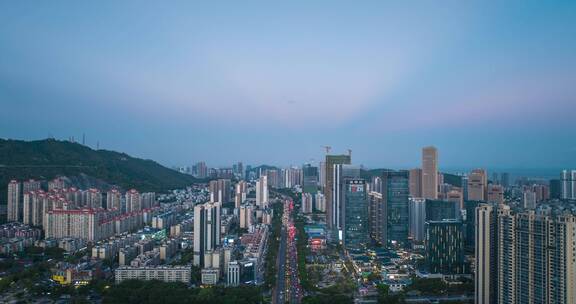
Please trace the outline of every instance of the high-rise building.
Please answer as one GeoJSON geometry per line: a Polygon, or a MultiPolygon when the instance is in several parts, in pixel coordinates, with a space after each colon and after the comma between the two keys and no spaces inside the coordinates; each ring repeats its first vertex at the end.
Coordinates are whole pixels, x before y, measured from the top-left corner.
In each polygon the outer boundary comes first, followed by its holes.
{"type": "Polygon", "coordinates": [[[432,146],[422,148],[422,197],[428,199],[438,199],[438,158],[437,149],[432,146]]]}
{"type": "Polygon", "coordinates": [[[509,187],[510,185],[510,177],[509,173],[501,173],[501,185],[505,188],[509,187]]]}
{"type": "Polygon", "coordinates": [[[8,185],[7,213],[8,213],[7,217],[9,222],[16,222],[20,221],[21,215],[20,209],[21,203],[20,199],[21,193],[21,183],[16,180],[11,180],[8,185]]]}
{"type": "Polygon", "coordinates": [[[415,242],[420,242],[424,241],[425,235],[426,209],[426,199],[420,198],[410,198],[409,203],[409,209],[410,227],[409,234],[415,242]]]}
{"type": "Polygon", "coordinates": [[[508,206],[500,205],[496,213],[493,206],[485,205],[477,208],[478,228],[476,232],[476,303],[576,303],[576,263],[574,259],[576,255],[576,216],[571,214],[529,210],[515,214],[508,206]]]}
{"type": "Polygon", "coordinates": [[[460,210],[464,209],[464,201],[462,192],[460,189],[456,188],[457,189],[453,189],[447,192],[446,196],[446,200],[449,201],[454,202],[458,205],[459,209],[460,210]]]}
{"type": "Polygon", "coordinates": [[[374,191],[375,192],[382,193],[383,189],[382,182],[382,178],[379,176],[373,176],[371,181],[369,190],[370,192],[374,191]]]}
{"type": "Polygon", "coordinates": [[[458,202],[441,200],[428,200],[427,198],[425,207],[426,211],[426,221],[432,221],[453,220],[460,219],[460,207],[458,202]]]}
{"type": "Polygon", "coordinates": [[[109,210],[115,209],[124,212],[122,205],[121,192],[116,189],[112,189],[106,193],[106,209],[109,210]]]}
{"type": "Polygon", "coordinates": [[[68,187],[67,179],[66,179],[63,177],[58,177],[48,182],[48,191],[58,190],[62,190],[68,187]]]}
{"type": "Polygon", "coordinates": [[[284,188],[292,188],[296,186],[302,186],[303,182],[303,169],[301,168],[296,167],[292,167],[283,170],[283,177],[281,183],[284,188]]]}
{"type": "Polygon", "coordinates": [[[318,191],[315,196],[315,206],[314,206],[316,210],[322,212],[326,212],[326,201],[323,193],[319,191],[318,191]]]}
{"type": "Polygon", "coordinates": [[[254,210],[253,205],[241,205],[240,207],[239,216],[240,228],[248,228],[254,224],[254,210]]]}
{"type": "Polygon", "coordinates": [[[7,217],[8,221],[12,221],[21,222],[24,220],[24,212],[23,195],[31,191],[36,191],[41,189],[41,182],[31,179],[21,183],[16,180],[11,180],[8,185],[7,213],[7,217]]]}
{"type": "Polygon", "coordinates": [[[43,222],[44,213],[49,210],[50,206],[49,205],[48,197],[45,192],[41,190],[35,191],[29,191],[24,194],[23,201],[23,223],[34,226],[42,226],[43,222]]]}
{"type": "Polygon", "coordinates": [[[342,239],[344,247],[348,249],[361,249],[369,243],[368,203],[366,189],[366,183],[364,179],[354,178],[345,178],[344,183],[342,207],[343,212],[342,221],[342,239]]]}
{"type": "Polygon", "coordinates": [[[226,203],[231,201],[231,197],[230,193],[231,183],[230,179],[219,179],[210,181],[209,186],[210,194],[210,198],[212,202],[217,202],[226,203]]]}
{"type": "Polygon", "coordinates": [[[427,264],[431,273],[437,273],[445,275],[453,275],[465,273],[464,246],[464,235],[462,222],[458,220],[444,220],[440,221],[426,221],[426,256],[427,264]]]}
{"type": "Polygon", "coordinates": [[[319,185],[322,191],[326,188],[326,163],[322,161],[323,162],[319,162],[319,170],[318,179],[319,185]]]}
{"type": "Polygon", "coordinates": [[[572,200],[576,199],[576,170],[562,170],[560,179],[561,185],[561,199],[568,199],[572,200]]]}
{"type": "Polygon", "coordinates": [[[313,198],[312,194],[305,192],[302,193],[302,197],[301,208],[303,213],[308,214],[313,212],[313,198]]]}
{"type": "Polygon", "coordinates": [[[114,235],[114,222],[106,218],[108,215],[104,209],[86,209],[74,209],[70,210],[56,209],[50,210],[46,212],[43,224],[46,238],[79,238],[91,242],[95,242],[114,235]]]}
{"type": "Polygon", "coordinates": [[[486,201],[490,203],[493,203],[500,204],[504,203],[504,190],[502,186],[501,185],[489,184],[487,188],[487,194],[486,201]]]}
{"type": "Polygon", "coordinates": [[[259,206],[263,208],[267,206],[269,201],[268,184],[268,177],[267,175],[263,175],[257,180],[256,185],[256,205],[259,206]]]}
{"type": "Polygon", "coordinates": [[[233,173],[236,177],[241,178],[243,178],[244,174],[244,167],[242,162],[237,162],[239,163],[234,164],[232,170],[233,168],[233,173]]]}
{"type": "Polygon", "coordinates": [[[351,155],[326,155],[325,168],[325,172],[324,176],[325,180],[324,195],[326,200],[326,220],[328,229],[334,229],[334,223],[336,222],[334,218],[333,204],[334,178],[333,180],[334,169],[334,165],[339,164],[351,164],[351,155]]]}
{"type": "Polygon", "coordinates": [[[318,167],[313,167],[313,166],[309,164],[305,164],[302,169],[303,179],[303,183],[302,187],[303,192],[312,193],[316,193],[318,189],[318,167]]]}
{"type": "Polygon", "coordinates": [[[536,193],[530,190],[525,190],[523,193],[523,207],[526,209],[535,209],[536,207],[536,193]]]}
{"type": "Polygon", "coordinates": [[[410,196],[416,198],[422,198],[422,169],[418,168],[414,168],[416,169],[411,169],[409,172],[409,186],[410,196]]]}
{"type": "Polygon", "coordinates": [[[84,206],[88,208],[99,209],[97,208],[102,208],[103,195],[102,194],[99,189],[92,188],[85,191],[85,195],[86,199],[84,206]]]}
{"type": "Polygon", "coordinates": [[[247,197],[248,187],[248,183],[245,181],[241,180],[236,184],[235,189],[235,208],[239,208],[241,204],[245,201],[247,197]]]}
{"type": "Polygon", "coordinates": [[[383,196],[386,206],[387,222],[385,234],[387,241],[391,243],[407,244],[409,232],[409,175],[408,171],[401,170],[403,171],[388,171],[384,172],[382,177],[383,187],[383,196]]]}
{"type": "Polygon", "coordinates": [[[220,202],[207,202],[209,203],[199,204],[194,207],[194,248],[193,246],[194,254],[193,261],[194,265],[204,267],[204,256],[206,252],[216,249],[220,244],[220,239],[221,223],[220,212],[221,206],[220,202]]]}
{"type": "Polygon", "coordinates": [[[476,220],[475,247],[475,303],[480,304],[484,304],[497,303],[497,253],[496,249],[497,237],[496,229],[497,217],[495,208],[491,205],[486,204],[476,208],[475,216],[476,220]]]}
{"type": "Polygon", "coordinates": [[[332,200],[330,209],[332,213],[330,219],[332,220],[331,225],[332,229],[332,233],[335,234],[340,230],[342,230],[343,214],[343,200],[345,188],[345,180],[349,178],[360,178],[360,168],[356,166],[352,165],[342,164],[336,164],[333,166],[332,183],[332,200]]]}
{"type": "Polygon", "coordinates": [[[468,184],[469,180],[468,176],[461,176],[462,194],[464,202],[465,201],[469,199],[468,196],[468,184]]]}
{"type": "Polygon", "coordinates": [[[465,248],[466,252],[470,253],[474,253],[475,244],[476,218],[475,214],[476,212],[476,208],[484,202],[476,201],[464,201],[464,214],[463,221],[464,219],[465,239],[465,248]]]}
{"type": "Polygon", "coordinates": [[[41,188],[41,182],[33,179],[29,179],[31,180],[24,181],[22,184],[22,194],[27,192],[32,191],[40,190],[41,188]]]}
{"type": "Polygon", "coordinates": [[[562,195],[562,184],[560,179],[551,179],[549,184],[550,194],[550,198],[553,199],[561,199],[562,195]]]}
{"type": "Polygon", "coordinates": [[[148,209],[154,207],[158,205],[156,201],[156,196],[155,192],[146,192],[141,194],[141,205],[142,209],[148,209]]]}
{"type": "Polygon", "coordinates": [[[370,234],[372,238],[381,244],[386,244],[385,232],[386,228],[386,210],[383,198],[382,193],[376,191],[372,191],[368,193],[369,207],[369,224],[370,234]]]}
{"type": "Polygon", "coordinates": [[[268,169],[263,172],[265,173],[259,177],[262,178],[262,176],[266,176],[267,178],[267,184],[272,188],[283,188],[282,186],[281,177],[283,177],[283,175],[279,173],[280,172],[276,169],[268,169]]]}
{"type": "Polygon", "coordinates": [[[475,169],[468,175],[468,193],[467,200],[486,201],[486,197],[487,177],[485,169],[475,169]]]}
{"type": "Polygon", "coordinates": [[[134,189],[130,189],[132,190],[127,191],[125,195],[126,212],[133,212],[142,210],[140,193],[136,190],[134,189]]]}
{"type": "Polygon", "coordinates": [[[193,175],[198,178],[207,178],[208,176],[208,169],[205,162],[197,162],[193,167],[193,175]]]}

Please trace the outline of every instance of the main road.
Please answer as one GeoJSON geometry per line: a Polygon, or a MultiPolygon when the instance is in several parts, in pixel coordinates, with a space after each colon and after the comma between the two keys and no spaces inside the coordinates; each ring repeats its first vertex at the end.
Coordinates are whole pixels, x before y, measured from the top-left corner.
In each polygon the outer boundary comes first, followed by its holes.
{"type": "Polygon", "coordinates": [[[273,304],[283,304],[287,302],[292,303],[300,303],[302,295],[298,273],[297,258],[295,238],[295,230],[292,218],[293,202],[287,198],[284,203],[284,209],[282,221],[281,236],[279,247],[277,265],[278,270],[276,284],[273,295],[273,304]]]}

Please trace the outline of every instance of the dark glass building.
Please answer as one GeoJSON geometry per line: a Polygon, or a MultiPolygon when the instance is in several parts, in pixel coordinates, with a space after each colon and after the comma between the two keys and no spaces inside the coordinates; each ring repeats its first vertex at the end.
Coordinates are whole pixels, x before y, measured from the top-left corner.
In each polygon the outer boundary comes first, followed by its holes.
{"type": "Polygon", "coordinates": [[[409,232],[409,172],[404,170],[400,171],[385,171],[382,176],[383,196],[386,206],[386,227],[385,236],[389,243],[397,243],[407,245],[409,232]]]}
{"type": "Polygon", "coordinates": [[[426,255],[427,265],[431,273],[438,273],[446,275],[465,274],[464,243],[463,222],[455,220],[444,220],[442,221],[426,221],[426,255]]]}
{"type": "Polygon", "coordinates": [[[433,200],[427,199],[425,204],[426,216],[426,221],[441,221],[447,219],[460,219],[459,208],[459,204],[453,201],[433,200]]]}
{"type": "Polygon", "coordinates": [[[475,246],[475,227],[476,223],[475,220],[476,218],[475,216],[476,208],[484,202],[478,201],[464,201],[464,208],[466,212],[466,216],[463,220],[465,233],[465,248],[466,252],[473,253],[475,246]]]}
{"type": "Polygon", "coordinates": [[[318,190],[319,174],[318,167],[315,167],[309,164],[305,164],[302,168],[303,178],[303,192],[307,193],[311,193],[315,194],[318,190]]]}
{"type": "Polygon", "coordinates": [[[368,203],[366,184],[365,179],[351,178],[345,178],[344,183],[342,206],[343,214],[342,218],[343,220],[342,224],[343,244],[346,249],[357,249],[362,248],[369,242],[368,203]]]}

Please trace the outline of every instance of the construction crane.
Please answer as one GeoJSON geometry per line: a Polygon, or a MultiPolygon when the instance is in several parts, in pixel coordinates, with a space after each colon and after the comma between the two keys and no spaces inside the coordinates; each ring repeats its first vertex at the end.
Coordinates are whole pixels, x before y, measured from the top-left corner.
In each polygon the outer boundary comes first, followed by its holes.
{"type": "Polygon", "coordinates": [[[322,147],[326,150],[326,154],[329,154],[332,147],[330,146],[324,146],[322,147]]]}

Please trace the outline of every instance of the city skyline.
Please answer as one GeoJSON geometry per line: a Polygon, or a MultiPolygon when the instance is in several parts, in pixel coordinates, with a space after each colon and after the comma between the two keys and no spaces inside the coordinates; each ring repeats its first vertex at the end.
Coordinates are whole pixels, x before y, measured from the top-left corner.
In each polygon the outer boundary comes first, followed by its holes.
{"type": "Polygon", "coordinates": [[[323,158],[322,145],[331,145],[335,154],[351,149],[356,163],[372,167],[415,167],[419,164],[421,147],[433,145],[439,149],[439,168],[464,167],[506,168],[553,168],[576,167],[575,147],[568,139],[576,135],[572,114],[576,112],[574,97],[576,42],[574,30],[576,11],[573,3],[449,3],[438,8],[433,2],[421,2],[418,6],[372,3],[356,6],[341,3],[285,4],[281,7],[253,3],[205,4],[176,3],[172,5],[128,2],[72,3],[66,1],[49,3],[0,3],[0,73],[0,137],[32,140],[51,136],[64,139],[74,136],[79,142],[84,133],[89,146],[119,151],[172,166],[203,160],[217,166],[227,164],[231,158],[253,164],[298,164],[323,158]],[[272,141],[277,151],[268,153],[272,141]]]}

